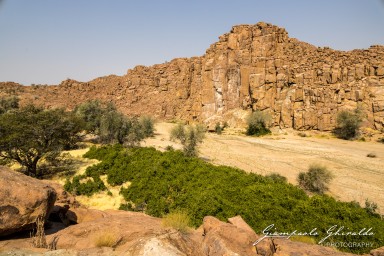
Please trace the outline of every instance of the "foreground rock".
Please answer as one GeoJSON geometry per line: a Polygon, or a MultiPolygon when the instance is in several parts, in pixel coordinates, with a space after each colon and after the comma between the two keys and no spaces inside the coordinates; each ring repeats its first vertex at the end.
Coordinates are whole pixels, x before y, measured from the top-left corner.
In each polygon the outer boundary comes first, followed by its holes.
{"type": "MultiPolygon", "coordinates": [[[[0,255],[81,255],[106,255],[149,256],[161,255],[174,256],[188,255],[193,256],[249,256],[262,255],[266,256],[273,255],[305,255],[318,256],[322,255],[343,256],[352,255],[321,246],[289,241],[285,239],[266,239],[254,247],[253,242],[260,238],[239,216],[229,219],[229,223],[223,222],[213,217],[208,216],[204,218],[203,225],[196,230],[190,230],[186,232],[180,232],[174,229],[163,227],[161,219],[152,217],[142,213],[113,210],[109,210],[100,215],[100,211],[96,211],[95,217],[53,233],[48,229],[47,242],[56,249],[54,250],[31,248],[30,238],[4,241],[0,241],[0,255]]],[[[91,215],[93,210],[77,211],[78,215],[91,215]]]]}
{"type": "Polygon", "coordinates": [[[19,231],[31,229],[39,216],[48,217],[54,205],[56,197],[56,193],[53,188],[38,180],[27,176],[4,167],[0,167],[0,236],[5,236],[19,231]]]}

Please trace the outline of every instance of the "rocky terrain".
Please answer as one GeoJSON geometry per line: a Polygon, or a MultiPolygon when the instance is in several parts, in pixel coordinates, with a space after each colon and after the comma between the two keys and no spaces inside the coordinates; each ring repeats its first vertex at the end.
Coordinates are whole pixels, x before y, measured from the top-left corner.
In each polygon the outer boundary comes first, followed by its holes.
{"type": "Polygon", "coordinates": [[[367,115],[365,126],[379,130],[384,128],[384,46],[375,45],[367,49],[344,52],[314,46],[289,37],[285,29],[269,24],[261,22],[254,25],[235,25],[230,32],[219,37],[219,41],[211,45],[204,55],[200,57],[174,59],[170,62],[149,67],[138,66],[128,71],[126,75],[101,77],[88,82],[82,82],[67,80],[56,86],[24,86],[9,82],[0,83],[0,94],[16,95],[20,97],[23,103],[35,103],[50,107],[60,106],[70,109],[76,105],[90,99],[99,99],[103,101],[113,101],[125,114],[147,114],[154,115],[160,119],[179,119],[203,122],[212,125],[219,121],[227,121],[232,126],[241,125],[248,111],[257,109],[267,111],[272,115],[275,127],[303,130],[312,129],[326,131],[334,128],[336,113],[342,109],[354,109],[359,105],[367,115]]]}
{"type": "MultiPolygon", "coordinates": [[[[83,208],[75,203],[74,198],[62,190],[60,186],[49,181],[42,181],[19,174],[6,168],[0,168],[0,181],[14,186],[7,186],[3,184],[0,188],[0,204],[8,209],[14,209],[11,216],[8,211],[2,211],[0,218],[0,255],[164,255],[209,255],[213,256],[234,255],[353,255],[336,251],[335,249],[318,245],[295,242],[285,239],[265,239],[254,247],[253,243],[261,237],[254,232],[240,216],[236,216],[224,222],[209,216],[205,217],[202,226],[195,230],[180,231],[162,226],[162,219],[151,217],[142,213],[112,210],[101,211],[83,208]],[[45,230],[46,235],[45,239],[49,248],[35,248],[32,244],[32,238],[16,232],[22,230],[29,230],[33,227],[29,226],[38,216],[44,216],[49,220],[45,230]],[[21,190],[29,191],[28,197],[21,190]],[[57,198],[55,205],[51,204],[55,201],[56,194],[57,198]]],[[[371,255],[384,255],[383,248],[371,251],[371,255]]]]}

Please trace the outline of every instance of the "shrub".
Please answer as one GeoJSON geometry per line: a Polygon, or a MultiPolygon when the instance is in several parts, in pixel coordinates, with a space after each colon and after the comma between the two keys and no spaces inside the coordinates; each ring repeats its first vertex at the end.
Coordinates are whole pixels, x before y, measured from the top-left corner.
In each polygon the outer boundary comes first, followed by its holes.
{"type": "Polygon", "coordinates": [[[326,167],[321,165],[316,164],[312,164],[309,168],[308,172],[303,172],[299,173],[298,178],[299,186],[303,188],[305,190],[311,192],[322,194],[328,190],[328,185],[334,176],[328,171],[326,167]]]}
{"type": "Polygon", "coordinates": [[[299,132],[297,135],[301,137],[307,137],[307,134],[303,132],[299,132]]]}
{"type": "Polygon", "coordinates": [[[368,153],[367,156],[367,157],[372,158],[376,158],[377,157],[376,154],[371,152],[372,153],[368,153]]]}
{"type": "Polygon", "coordinates": [[[91,100],[74,107],[76,108],[72,111],[85,122],[85,130],[89,133],[98,134],[100,126],[101,117],[104,111],[104,109],[102,106],[101,102],[98,100],[91,100]]]}
{"type": "Polygon", "coordinates": [[[96,247],[112,247],[116,245],[119,241],[120,240],[119,236],[114,233],[110,231],[101,231],[96,234],[94,239],[94,243],[96,247]]]}
{"type": "Polygon", "coordinates": [[[265,176],[275,182],[287,182],[287,178],[277,173],[273,173],[265,176]]]}
{"type": "Polygon", "coordinates": [[[152,216],[159,217],[176,212],[180,209],[190,217],[190,226],[200,226],[204,217],[208,215],[216,217],[224,221],[233,216],[240,215],[259,234],[273,222],[279,230],[288,231],[298,230],[307,231],[316,228],[319,236],[313,237],[318,241],[327,235],[327,231],[332,225],[344,226],[346,230],[359,230],[372,226],[376,236],[337,236],[339,242],[361,242],[374,243],[369,247],[344,247],[339,250],[357,253],[365,253],[374,248],[384,246],[384,223],[379,215],[369,213],[366,209],[353,202],[349,203],[337,201],[329,196],[316,194],[310,197],[301,189],[288,183],[276,181],[270,178],[225,166],[216,166],[194,157],[187,157],[179,150],[161,152],[153,148],[136,148],[126,149],[120,145],[112,146],[94,147],[87,153],[88,157],[92,156],[101,161],[86,174],[95,176],[107,174],[109,184],[118,185],[130,181],[130,187],[120,189],[121,194],[128,203],[121,205],[121,209],[143,212],[152,216]]]}
{"type": "Polygon", "coordinates": [[[367,199],[366,198],[365,204],[365,208],[368,213],[372,214],[376,214],[376,212],[378,208],[378,207],[377,203],[371,201],[367,199]]]}
{"type": "Polygon", "coordinates": [[[8,97],[4,97],[0,98],[0,114],[2,114],[12,110],[18,109],[19,107],[19,98],[18,98],[15,96],[10,96],[8,97]]]}
{"type": "Polygon", "coordinates": [[[154,127],[154,123],[155,123],[153,118],[149,116],[143,116],[139,118],[139,121],[141,128],[142,126],[142,130],[144,137],[150,137],[154,135],[154,131],[155,131],[154,127]]]}
{"type": "Polygon", "coordinates": [[[219,122],[217,124],[216,122],[215,128],[215,132],[220,135],[222,132],[224,128],[223,128],[219,122]]]}
{"type": "Polygon", "coordinates": [[[384,143],[384,137],[383,137],[377,140],[379,141],[377,142],[384,143]]]}
{"type": "Polygon", "coordinates": [[[339,138],[348,140],[351,139],[355,138],[357,135],[362,122],[362,113],[358,108],[353,111],[354,112],[346,110],[340,111],[337,115],[337,123],[336,127],[334,131],[335,135],[339,138]]]}
{"type": "Polygon", "coordinates": [[[195,156],[198,154],[197,147],[199,143],[202,143],[204,136],[204,131],[203,127],[198,125],[194,126],[187,126],[180,124],[179,124],[173,128],[170,133],[171,135],[171,140],[175,140],[176,139],[180,141],[183,146],[183,151],[185,155],[190,157],[195,156]]]}
{"type": "Polygon", "coordinates": [[[185,212],[183,211],[177,210],[175,211],[170,213],[163,217],[162,222],[163,226],[173,228],[179,231],[184,233],[188,231],[190,228],[190,219],[189,215],[185,212]]]}
{"type": "Polygon", "coordinates": [[[171,145],[167,145],[165,148],[166,151],[174,151],[175,150],[173,146],[171,145]]]}
{"type": "Polygon", "coordinates": [[[270,126],[271,119],[270,115],[265,112],[258,111],[254,111],[256,112],[251,113],[249,117],[247,119],[247,123],[248,127],[247,128],[246,135],[251,135],[260,136],[272,133],[269,129],[269,124],[270,126]]]}
{"type": "Polygon", "coordinates": [[[48,245],[46,241],[45,231],[44,230],[45,218],[42,216],[38,216],[36,219],[35,226],[36,224],[36,233],[32,235],[32,232],[31,235],[32,245],[36,248],[48,248],[48,245]]]}

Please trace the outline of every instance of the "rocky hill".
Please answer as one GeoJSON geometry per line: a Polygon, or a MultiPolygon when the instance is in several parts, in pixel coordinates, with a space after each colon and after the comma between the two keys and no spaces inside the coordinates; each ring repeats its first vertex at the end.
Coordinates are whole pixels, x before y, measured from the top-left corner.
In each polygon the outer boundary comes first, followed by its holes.
{"type": "Polygon", "coordinates": [[[380,130],[384,128],[384,46],[375,45],[367,49],[344,52],[314,46],[289,37],[285,29],[269,24],[261,22],[254,25],[235,25],[230,32],[219,37],[219,41],[211,45],[204,55],[199,57],[174,59],[170,62],[149,67],[138,66],[128,72],[123,76],[110,76],[98,78],[89,82],[82,82],[67,80],[56,86],[24,86],[8,82],[0,83],[0,94],[11,94],[20,96],[23,104],[32,102],[51,107],[59,106],[71,109],[77,104],[90,99],[96,99],[115,102],[119,109],[128,114],[150,114],[162,119],[180,119],[214,124],[218,121],[228,121],[230,125],[238,125],[251,109],[269,111],[273,118],[275,125],[283,128],[329,130],[334,129],[337,112],[342,109],[352,109],[359,105],[367,112],[366,126],[380,130]]]}

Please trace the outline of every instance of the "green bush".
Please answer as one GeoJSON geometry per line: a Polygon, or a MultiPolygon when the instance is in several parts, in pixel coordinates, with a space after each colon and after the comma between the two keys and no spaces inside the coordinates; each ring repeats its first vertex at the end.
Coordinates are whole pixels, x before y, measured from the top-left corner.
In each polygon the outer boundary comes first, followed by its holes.
{"type": "Polygon", "coordinates": [[[334,131],[335,135],[339,138],[347,140],[355,138],[358,134],[358,132],[362,122],[362,112],[358,108],[353,111],[344,110],[339,112],[337,115],[337,125],[334,131]]]}
{"type": "Polygon", "coordinates": [[[197,156],[198,153],[197,148],[198,144],[202,142],[205,135],[205,132],[202,126],[198,125],[192,126],[186,126],[182,124],[179,124],[173,128],[170,133],[171,134],[170,139],[173,140],[179,140],[183,146],[183,151],[185,155],[190,157],[197,156]]]}
{"type": "Polygon", "coordinates": [[[272,133],[269,129],[269,124],[270,126],[271,119],[270,115],[265,112],[258,111],[251,113],[247,119],[247,124],[248,126],[246,131],[246,135],[260,136],[272,133]]]}
{"type": "Polygon", "coordinates": [[[112,144],[117,143],[129,146],[138,146],[141,140],[154,134],[154,122],[151,117],[145,116],[139,118],[130,118],[118,111],[113,103],[103,104],[97,100],[94,100],[83,103],[75,108],[74,113],[85,122],[85,130],[98,136],[98,141],[103,144],[112,144]]]}
{"type": "Polygon", "coordinates": [[[299,173],[298,178],[299,186],[301,187],[305,190],[311,192],[322,194],[328,190],[328,185],[332,179],[334,177],[333,176],[330,171],[328,171],[326,167],[321,165],[316,164],[312,164],[309,168],[308,172],[303,172],[299,173]]]}
{"type": "Polygon", "coordinates": [[[93,176],[107,174],[109,185],[119,185],[130,180],[131,184],[128,188],[122,188],[120,192],[128,203],[121,205],[121,209],[145,212],[153,216],[161,217],[181,209],[190,217],[191,225],[196,227],[202,224],[203,217],[209,215],[214,216],[224,221],[236,215],[241,215],[244,219],[257,233],[261,233],[269,225],[274,224],[278,230],[289,231],[297,230],[309,231],[316,227],[320,236],[314,238],[318,241],[325,236],[328,229],[335,225],[344,226],[346,230],[359,230],[373,226],[374,236],[338,236],[337,240],[343,242],[370,242],[374,243],[373,247],[360,248],[356,247],[339,249],[356,253],[365,253],[374,248],[384,246],[384,221],[376,214],[372,214],[367,210],[354,203],[340,202],[326,195],[316,195],[309,197],[303,190],[286,182],[278,175],[267,177],[224,166],[215,166],[197,158],[187,157],[179,150],[160,152],[153,148],[138,148],[126,149],[120,146],[107,146],[98,148],[94,147],[87,153],[87,157],[95,158],[101,161],[85,173],[89,176],[93,176]]]}
{"type": "Polygon", "coordinates": [[[149,116],[143,116],[139,118],[139,122],[141,127],[142,127],[142,130],[144,137],[152,137],[154,134],[155,129],[154,126],[155,123],[153,118],[149,116]]]}
{"type": "Polygon", "coordinates": [[[7,96],[9,97],[4,97],[0,98],[0,114],[2,114],[12,110],[15,110],[19,108],[19,98],[15,96],[7,96]]]}

